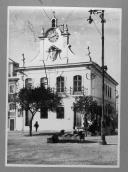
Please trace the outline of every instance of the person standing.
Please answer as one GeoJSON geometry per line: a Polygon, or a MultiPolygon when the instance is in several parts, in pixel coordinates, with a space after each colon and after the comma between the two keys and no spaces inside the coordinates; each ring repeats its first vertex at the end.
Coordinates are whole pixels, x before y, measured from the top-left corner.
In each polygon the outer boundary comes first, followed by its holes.
{"type": "Polygon", "coordinates": [[[36,132],[37,132],[39,125],[37,120],[34,125],[36,132]]]}

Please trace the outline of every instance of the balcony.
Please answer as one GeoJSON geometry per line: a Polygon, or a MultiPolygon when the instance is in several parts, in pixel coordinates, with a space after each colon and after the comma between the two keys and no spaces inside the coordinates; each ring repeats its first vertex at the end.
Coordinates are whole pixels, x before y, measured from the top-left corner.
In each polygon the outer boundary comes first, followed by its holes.
{"type": "Polygon", "coordinates": [[[62,89],[55,88],[51,88],[51,89],[54,93],[58,93],[60,96],[64,97],[71,96],[75,96],[88,95],[88,89],[82,86],[82,87],[78,89],[73,89],[75,88],[69,87],[70,88],[65,87],[62,89]]]}

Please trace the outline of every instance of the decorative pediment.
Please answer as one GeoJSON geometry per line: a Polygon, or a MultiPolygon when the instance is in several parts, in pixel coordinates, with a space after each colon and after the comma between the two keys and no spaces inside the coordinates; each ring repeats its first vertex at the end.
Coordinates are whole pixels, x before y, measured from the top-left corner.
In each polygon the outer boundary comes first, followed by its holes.
{"type": "Polygon", "coordinates": [[[60,58],[61,49],[60,49],[57,47],[53,45],[54,46],[51,46],[48,50],[48,58],[51,58],[53,61],[57,59],[58,55],[60,58]]]}

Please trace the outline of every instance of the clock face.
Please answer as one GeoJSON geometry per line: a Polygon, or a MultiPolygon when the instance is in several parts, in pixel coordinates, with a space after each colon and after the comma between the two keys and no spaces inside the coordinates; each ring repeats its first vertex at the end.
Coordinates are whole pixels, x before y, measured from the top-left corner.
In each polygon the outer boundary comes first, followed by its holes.
{"type": "Polygon", "coordinates": [[[49,41],[52,42],[56,42],[58,40],[59,36],[58,31],[57,33],[56,29],[51,29],[48,33],[48,35],[47,36],[49,41]]]}

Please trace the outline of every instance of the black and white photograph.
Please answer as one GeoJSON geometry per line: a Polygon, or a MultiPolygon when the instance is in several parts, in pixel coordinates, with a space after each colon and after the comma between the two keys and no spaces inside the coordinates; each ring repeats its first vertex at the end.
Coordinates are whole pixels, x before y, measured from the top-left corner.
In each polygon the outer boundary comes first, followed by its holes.
{"type": "Polygon", "coordinates": [[[64,167],[119,168],[120,166],[120,103],[121,71],[121,36],[122,8],[86,7],[56,7],[50,6],[46,7],[42,6],[8,6],[7,13],[7,81],[6,92],[7,96],[6,107],[6,138],[5,165],[15,167],[64,167]]]}

